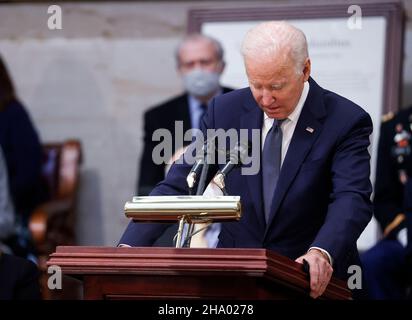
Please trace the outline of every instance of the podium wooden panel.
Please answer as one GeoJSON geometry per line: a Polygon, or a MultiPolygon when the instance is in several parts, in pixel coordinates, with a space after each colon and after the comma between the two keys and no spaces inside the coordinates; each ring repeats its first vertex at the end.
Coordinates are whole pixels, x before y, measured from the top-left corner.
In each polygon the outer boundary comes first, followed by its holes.
{"type": "MultiPolygon", "coordinates": [[[[218,249],[166,248],[126,248],[61,246],[51,255],[47,264],[60,266],[64,276],[74,277],[82,281],[84,299],[228,299],[232,300],[281,299],[303,299],[308,297],[309,287],[308,275],[303,271],[303,266],[274,252],[263,249],[218,249]]],[[[332,279],[321,299],[351,299],[351,293],[344,282],[338,279],[332,279]]]]}

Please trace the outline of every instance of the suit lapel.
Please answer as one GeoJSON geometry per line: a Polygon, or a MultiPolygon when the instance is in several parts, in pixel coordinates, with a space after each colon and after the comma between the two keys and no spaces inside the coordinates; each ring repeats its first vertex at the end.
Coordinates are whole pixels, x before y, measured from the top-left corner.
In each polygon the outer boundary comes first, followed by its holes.
{"type": "Polygon", "coordinates": [[[192,128],[190,113],[190,110],[188,98],[188,94],[186,93],[181,96],[181,97],[178,102],[178,108],[176,108],[177,115],[173,116],[183,121],[183,128],[184,132],[185,132],[192,128]]]}
{"type": "MultiPolygon", "coordinates": [[[[252,130],[255,129],[261,130],[263,119],[263,113],[252,97],[250,94],[250,99],[246,100],[244,107],[247,111],[241,116],[240,123],[240,129],[247,129],[249,141],[252,141],[252,130]]],[[[253,175],[246,175],[244,176],[246,180],[254,207],[257,215],[258,220],[263,230],[265,227],[265,221],[262,203],[262,183],[261,170],[257,174],[253,175]]],[[[259,145],[261,142],[259,138],[259,145]]]]}
{"type": "Polygon", "coordinates": [[[277,186],[275,192],[272,203],[271,213],[271,219],[267,225],[266,232],[267,233],[272,223],[282,201],[287,191],[294,179],[298,171],[320,133],[323,126],[319,119],[323,117],[325,113],[323,101],[321,98],[321,88],[310,78],[310,91],[303,107],[292,137],[284,162],[283,162],[277,186]]]}

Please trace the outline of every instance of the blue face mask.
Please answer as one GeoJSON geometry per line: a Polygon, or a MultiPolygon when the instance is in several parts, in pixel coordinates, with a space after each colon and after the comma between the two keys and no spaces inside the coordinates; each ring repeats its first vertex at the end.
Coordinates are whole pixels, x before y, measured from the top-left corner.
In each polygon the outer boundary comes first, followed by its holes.
{"type": "Polygon", "coordinates": [[[195,69],[183,76],[183,81],[185,89],[192,95],[196,97],[205,97],[210,95],[217,91],[220,85],[219,84],[220,74],[215,72],[211,72],[205,71],[201,69],[195,69]]]}

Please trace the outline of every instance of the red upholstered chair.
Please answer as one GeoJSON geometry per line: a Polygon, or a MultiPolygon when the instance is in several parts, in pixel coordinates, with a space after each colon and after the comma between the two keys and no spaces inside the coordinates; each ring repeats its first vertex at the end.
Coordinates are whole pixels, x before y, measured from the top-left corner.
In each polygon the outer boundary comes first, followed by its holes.
{"type": "Polygon", "coordinates": [[[68,140],[61,143],[48,143],[44,145],[43,177],[48,188],[49,199],[38,207],[32,214],[29,223],[29,227],[38,256],[39,267],[42,273],[42,282],[43,296],[47,299],[47,272],[46,262],[50,254],[54,252],[56,246],[63,245],[72,245],[76,244],[75,229],[76,196],[79,184],[80,168],[82,156],[81,145],[79,141],[75,140],[68,140]]]}

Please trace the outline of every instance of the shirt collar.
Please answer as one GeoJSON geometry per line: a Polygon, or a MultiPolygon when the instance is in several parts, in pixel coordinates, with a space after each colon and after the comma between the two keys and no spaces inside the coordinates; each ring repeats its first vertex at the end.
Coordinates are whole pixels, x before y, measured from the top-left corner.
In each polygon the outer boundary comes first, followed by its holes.
{"type": "MultiPolygon", "coordinates": [[[[199,109],[203,102],[202,102],[195,97],[189,94],[188,93],[188,97],[189,105],[194,108],[199,109]]],[[[222,88],[221,87],[209,101],[215,97],[222,94],[223,92],[222,88]]],[[[206,105],[207,107],[207,103],[205,103],[206,105]]]]}

